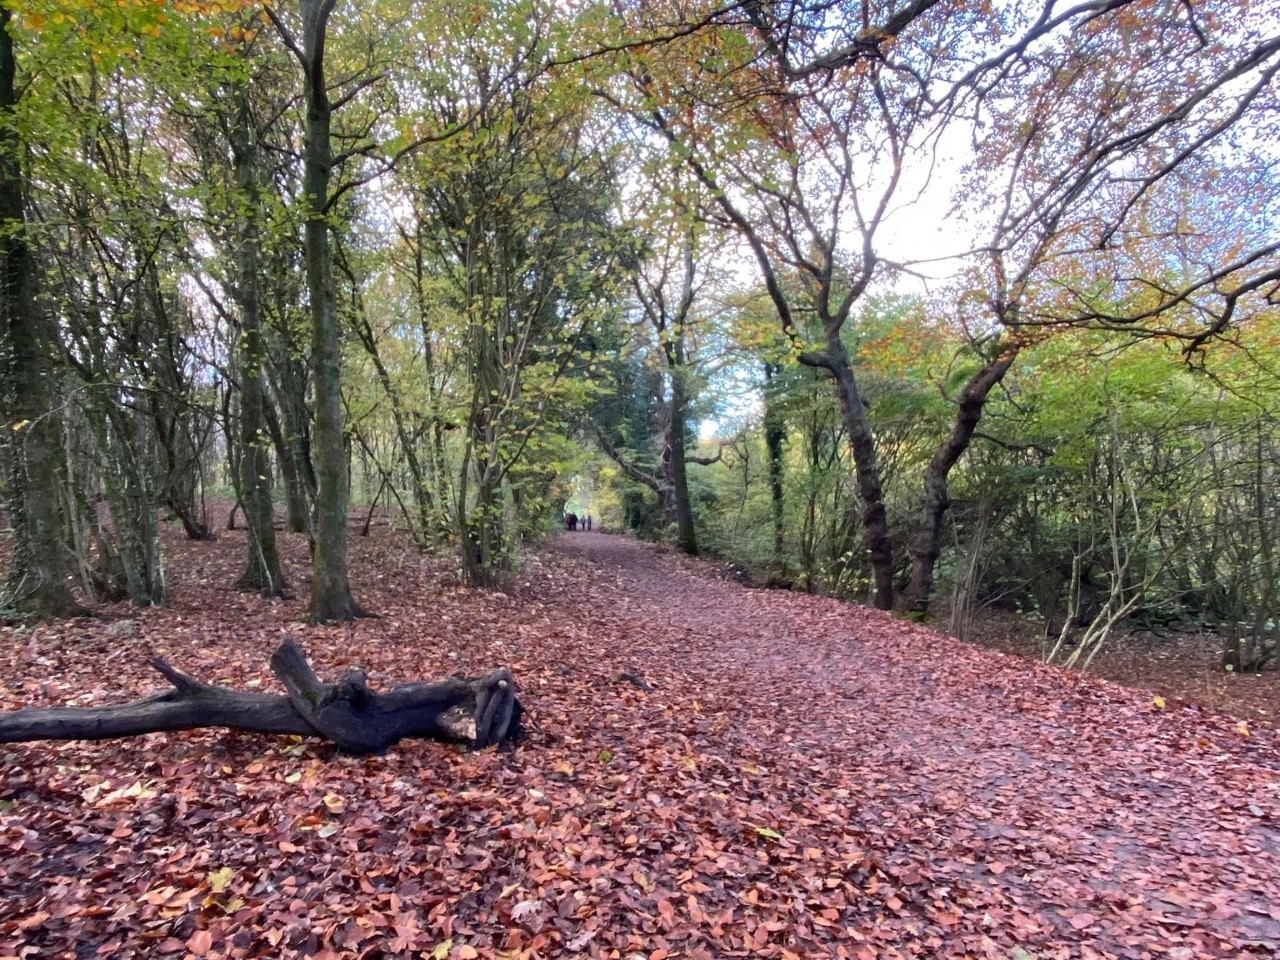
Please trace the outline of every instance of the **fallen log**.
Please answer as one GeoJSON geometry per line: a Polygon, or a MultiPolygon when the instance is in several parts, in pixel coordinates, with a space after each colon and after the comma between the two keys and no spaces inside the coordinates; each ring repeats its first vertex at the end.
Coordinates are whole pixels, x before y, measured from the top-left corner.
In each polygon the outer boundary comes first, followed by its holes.
{"type": "Polygon", "coordinates": [[[158,657],[147,662],[174,685],[135,702],[106,707],[27,709],[0,713],[0,744],[41,740],[108,739],[156,732],[218,727],[258,733],[311,735],[330,740],[343,750],[357,755],[382,751],[404,738],[418,737],[468,745],[474,750],[520,738],[522,712],[511,673],[504,667],[474,680],[458,677],[435,683],[405,683],[381,694],[371,690],[362,671],[350,670],[334,685],[318,680],[299,645],[286,639],[270,657],[270,666],[288,693],[281,695],[243,691],[200,681],[179,671],[158,657]]]}

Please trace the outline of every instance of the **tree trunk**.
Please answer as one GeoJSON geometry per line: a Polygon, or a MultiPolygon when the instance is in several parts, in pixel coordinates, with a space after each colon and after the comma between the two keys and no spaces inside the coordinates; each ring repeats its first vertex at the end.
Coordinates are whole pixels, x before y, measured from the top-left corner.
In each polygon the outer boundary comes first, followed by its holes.
{"type": "Polygon", "coordinates": [[[877,609],[890,610],[893,606],[893,556],[874,440],[845,346],[841,339],[839,325],[829,325],[825,339],[830,370],[834,376],[842,417],[852,450],[859,493],[863,504],[861,519],[864,539],[869,549],[873,580],[873,604],[877,609]]]}
{"type": "Polygon", "coordinates": [[[507,534],[503,523],[501,476],[498,463],[498,434],[495,420],[498,414],[495,398],[502,394],[501,360],[495,335],[476,322],[469,331],[472,342],[471,357],[474,374],[470,412],[468,416],[468,438],[459,475],[458,498],[458,524],[460,543],[467,580],[473,586],[489,588],[497,585],[506,563],[505,549],[507,534]],[[475,484],[474,503],[468,503],[468,489],[473,479],[475,484]]]}
{"type": "Polygon", "coordinates": [[[910,610],[921,615],[927,612],[931,601],[936,563],[941,551],[944,517],[950,506],[948,484],[949,471],[968,448],[981,418],[989,393],[1002,379],[1016,359],[1019,348],[1015,343],[1004,350],[969,379],[960,395],[955,421],[949,434],[939,446],[923,474],[924,502],[913,555],[912,576],[910,588],[910,610]]]}
{"type": "Polygon", "coordinates": [[[801,566],[804,575],[806,593],[815,594],[817,547],[817,504],[819,497],[818,473],[821,456],[821,442],[823,430],[820,415],[815,411],[809,415],[803,434],[808,470],[803,518],[798,540],[801,566]]]}
{"type": "Polygon", "coordinates": [[[668,448],[670,452],[669,477],[677,524],[677,546],[687,554],[695,556],[699,553],[687,477],[686,445],[687,425],[687,401],[683,379],[686,373],[681,355],[671,367],[672,392],[668,433],[668,448]]]}
{"type": "MultiPolygon", "coordinates": [[[[91,272],[87,302],[81,322],[84,330],[86,363],[76,366],[84,381],[85,415],[95,445],[103,489],[111,521],[109,533],[99,526],[103,548],[100,552],[101,581],[110,600],[128,598],[139,607],[162,603],[167,593],[160,555],[157,517],[158,503],[154,480],[153,428],[147,417],[125,401],[121,388],[112,383],[112,360],[105,336],[110,324],[103,311],[101,292],[91,272]]],[[[83,208],[77,215],[88,217],[83,208]]]]}
{"type": "Polygon", "coordinates": [[[240,691],[198,681],[156,658],[149,662],[174,686],[132,703],[108,707],[35,709],[0,713],[0,743],[80,739],[99,740],[158,732],[218,727],[270,734],[297,734],[323,737],[349,753],[377,753],[410,736],[467,744],[474,749],[521,738],[523,709],[518,700],[511,672],[503,668],[477,679],[454,678],[443,682],[402,684],[382,694],[372,691],[359,670],[349,671],[336,685],[321,684],[297,644],[287,639],[271,656],[271,668],[287,690],[287,696],[240,691]]]}
{"type": "Polygon", "coordinates": [[[426,448],[429,469],[433,478],[435,511],[432,521],[432,538],[438,545],[448,537],[450,525],[446,484],[447,466],[444,449],[443,422],[440,412],[441,408],[440,387],[437,383],[432,313],[433,303],[427,292],[427,272],[424,257],[424,233],[427,227],[422,212],[415,209],[414,267],[415,289],[415,302],[423,346],[423,368],[426,387],[430,441],[426,448]]]}
{"type": "MultiPolygon", "coordinates": [[[[503,526],[502,491],[487,452],[489,448],[478,440],[464,455],[462,476],[460,476],[458,516],[460,545],[467,582],[474,587],[493,588],[499,585],[501,575],[507,567],[505,552],[506,531],[503,526]],[[474,463],[475,501],[468,506],[466,498],[470,478],[467,473],[474,463]]],[[[482,423],[477,429],[484,430],[482,423]]]]}
{"type": "Polygon", "coordinates": [[[380,384],[388,400],[393,423],[410,476],[416,516],[407,518],[412,524],[412,536],[417,547],[423,551],[430,546],[435,530],[435,518],[439,515],[437,506],[432,500],[431,484],[418,455],[415,436],[409,428],[401,394],[381,356],[376,338],[367,318],[362,315],[359,320],[358,335],[374,367],[380,384]]]}
{"type": "Polygon", "coordinates": [[[780,371],[777,364],[765,363],[765,400],[764,429],[767,454],[767,467],[770,492],[773,534],[773,563],[776,576],[782,576],[784,561],[783,445],[785,441],[785,427],[777,407],[773,381],[780,371]]]}
{"type": "Polygon", "coordinates": [[[7,588],[9,600],[19,611],[41,617],[69,616],[85,612],[74,600],[67,582],[57,479],[61,444],[54,400],[53,375],[48,354],[49,335],[35,303],[34,265],[27,242],[23,203],[22,144],[12,116],[16,100],[15,82],[16,62],[9,28],[11,9],[0,7],[0,345],[0,432],[8,465],[7,487],[14,543],[7,588]]]}
{"type": "Polygon", "coordinates": [[[174,325],[171,305],[166,302],[156,261],[140,254],[139,259],[149,261],[138,282],[142,303],[152,322],[151,342],[153,346],[149,354],[138,358],[138,366],[145,371],[152,384],[147,393],[159,461],[158,498],[180,521],[189,539],[200,541],[214,538],[205,513],[197,508],[197,496],[201,477],[200,446],[193,437],[191,418],[196,415],[195,405],[190,403],[190,391],[183,372],[183,359],[176,354],[183,344],[182,334],[174,325]]]}
{"type": "Polygon", "coordinates": [[[167,377],[166,390],[153,389],[147,392],[157,445],[160,473],[160,500],[182,524],[187,537],[192,540],[201,541],[213,539],[213,534],[206,520],[197,515],[196,498],[199,473],[199,454],[185,432],[185,426],[173,408],[165,405],[179,403],[172,379],[167,377]]]}
{"type": "Polygon", "coordinates": [[[324,67],[327,22],[337,0],[302,0],[303,58],[306,109],[303,182],[307,209],[304,243],[312,332],[312,361],[315,397],[315,461],[317,480],[315,543],[309,616],[316,621],[351,620],[362,612],[352,598],[348,578],[347,549],[347,513],[349,494],[341,390],[341,348],[333,285],[328,215],[330,173],[333,161],[330,136],[332,108],[327,95],[324,67]]]}
{"type": "Polygon", "coordinates": [[[263,411],[267,430],[275,450],[283,481],[286,512],[285,522],[287,530],[297,533],[307,532],[309,528],[309,486],[304,479],[304,470],[299,467],[301,444],[292,441],[285,435],[280,418],[268,392],[264,388],[263,399],[263,411]]]}
{"type": "Polygon", "coordinates": [[[244,211],[238,246],[238,275],[235,290],[240,312],[241,423],[240,494],[248,530],[246,567],[236,586],[271,596],[280,594],[285,586],[274,534],[274,517],[265,412],[265,386],[262,370],[264,355],[261,325],[259,276],[260,244],[258,229],[260,190],[257,178],[257,149],[247,91],[241,90],[232,137],[233,165],[244,211]]]}

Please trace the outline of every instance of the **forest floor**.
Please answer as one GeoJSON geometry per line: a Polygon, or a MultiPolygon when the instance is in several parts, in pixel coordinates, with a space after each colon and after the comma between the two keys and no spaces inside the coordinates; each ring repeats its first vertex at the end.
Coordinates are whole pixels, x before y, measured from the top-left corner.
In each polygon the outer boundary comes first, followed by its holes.
{"type": "MultiPolygon", "coordinates": [[[[1280,726],[1280,669],[1269,669],[1259,673],[1241,674],[1224,671],[1221,664],[1222,641],[1209,630],[1171,627],[1158,632],[1114,630],[1087,672],[1099,677],[1144,690],[1168,699],[1175,698],[1227,712],[1256,725],[1274,728],[1280,726]]],[[[1042,662],[1056,637],[1046,642],[1042,625],[1009,612],[989,611],[976,616],[969,629],[969,639],[978,645],[1042,662]]]]}
{"type": "Polygon", "coordinates": [[[469,754],[431,742],[404,742],[381,756],[351,759],[316,741],[205,731],[100,743],[0,745],[0,957],[557,957],[854,957],[1129,958],[1274,957],[1280,949],[1280,734],[1192,703],[1153,704],[1152,694],[977,648],[881,613],[832,600],[744,587],[716,576],[714,567],[601,533],[563,535],[533,557],[506,593],[463,588],[451,562],[406,551],[383,531],[351,542],[356,598],[380,617],[337,627],[304,624],[306,543],[300,535],[283,537],[295,599],[271,601],[230,591],[244,554],[243,533],[223,533],[215,543],[170,543],[171,605],[0,633],[0,708],[125,701],[161,685],[144,663],[152,651],[202,679],[271,690],[268,656],[286,633],[301,643],[323,678],[360,662],[375,685],[511,666],[535,723],[527,740],[511,751],[469,754]]]}

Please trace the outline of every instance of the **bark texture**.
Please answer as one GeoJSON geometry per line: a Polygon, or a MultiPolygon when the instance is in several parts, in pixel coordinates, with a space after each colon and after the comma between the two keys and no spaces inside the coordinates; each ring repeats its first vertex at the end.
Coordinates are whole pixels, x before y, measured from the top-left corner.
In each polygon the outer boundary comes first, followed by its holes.
{"type": "Polygon", "coordinates": [[[341,350],[333,284],[328,215],[331,170],[333,163],[331,139],[332,105],[328,97],[325,75],[325,50],[328,21],[337,0],[302,0],[304,89],[306,106],[303,180],[307,206],[304,240],[307,282],[311,313],[315,416],[314,444],[317,481],[316,517],[310,614],[315,621],[350,620],[362,613],[352,598],[348,579],[347,542],[348,477],[341,392],[341,350]]]}
{"type": "Polygon", "coordinates": [[[687,375],[682,350],[676,349],[677,359],[671,363],[671,395],[668,443],[669,458],[667,469],[677,525],[677,545],[684,553],[695,556],[699,553],[694,517],[688,483],[686,442],[687,438],[687,398],[684,379],[687,375]]]}
{"type": "Polygon", "coordinates": [[[764,429],[767,454],[767,466],[770,494],[773,537],[773,563],[775,576],[781,576],[784,561],[784,508],[783,485],[784,471],[783,448],[786,437],[785,423],[778,408],[778,399],[774,382],[779,372],[778,364],[766,363],[764,367],[765,377],[765,398],[764,429]]]}
{"type": "Polygon", "coordinates": [[[260,246],[259,229],[260,191],[257,168],[257,145],[247,91],[242,89],[231,139],[236,180],[244,207],[238,242],[238,272],[236,296],[240,312],[241,431],[240,494],[248,529],[246,568],[237,586],[269,595],[281,594],[285,585],[275,540],[265,382],[262,370],[265,354],[261,325],[260,292],[260,246]]]}
{"type": "Polygon", "coordinates": [[[950,506],[948,480],[950,471],[969,446],[981,419],[984,407],[991,390],[999,383],[1012,365],[1018,353],[1018,346],[1011,346],[973,375],[963,389],[958,401],[956,419],[949,434],[939,446],[923,474],[924,501],[916,542],[914,546],[909,607],[914,614],[927,613],[931,601],[936,563],[940,555],[945,515],[950,506]]]}
{"type": "Polygon", "coordinates": [[[35,302],[34,265],[27,241],[23,199],[22,144],[11,117],[16,103],[14,50],[9,28],[11,9],[0,7],[0,430],[7,467],[6,482],[14,546],[6,591],[10,602],[22,612],[41,617],[60,617],[83,612],[72,596],[65,573],[61,516],[58,498],[60,451],[59,425],[53,410],[53,391],[48,332],[35,302]]]}
{"type": "Polygon", "coordinates": [[[839,325],[828,324],[826,339],[828,366],[834,377],[843,423],[848,436],[854,462],[858,490],[862,505],[862,528],[864,540],[869,550],[873,581],[873,604],[877,609],[890,610],[893,606],[893,554],[874,438],[847,351],[841,339],[839,325]]]}

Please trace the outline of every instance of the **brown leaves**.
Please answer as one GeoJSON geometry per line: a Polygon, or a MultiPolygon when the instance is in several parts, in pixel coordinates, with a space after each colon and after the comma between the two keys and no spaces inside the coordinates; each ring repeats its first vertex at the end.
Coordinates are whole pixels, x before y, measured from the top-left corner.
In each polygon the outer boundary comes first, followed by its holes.
{"type": "MultiPolygon", "coordinates": [[[[431,743],[405,743],[381,757],[347,758],[316,742],[203,732],[97,744],[36,744],[0,748],[0,955],[84,953],[135,955],[490,958],[940,957],[1237,956],[1280,938],[1277,872],[1268,846],[1280,807],[1274,734],[1176,707],[1153,709],[1150,696],[985,653],[883,615],[828,600],[750,590],[702,576],[700,565],[627,542],[595,537],[590,558],[571,537],[543,556],[512,594],[470,592],[452,584],[443,564],[378,541],[353,541],[357,593],[383,618],[338,628],[297,625],[303,605],[229,595],[215,585],[235,578],[240,546],[229,535],[214,543],[182,544],[174,606],[135,614],[132,631],[108,638],[97,621],[40,627],[20,643],[1,642],[7,706],[131,699],[151,687],[141,660],[155,646],[207,676],[269,686],[264,660],[285,629],[297,634],[327,676],[358,659],[376,683],[511,663],[534,712],[531,740],[510,754],[467,754],[431,743]],[[644,677],[652,689],[615,681],[622,670],[644,677]]],[[[292,583],[304,582],[302,539],[289,543],[292,583]]]]}

